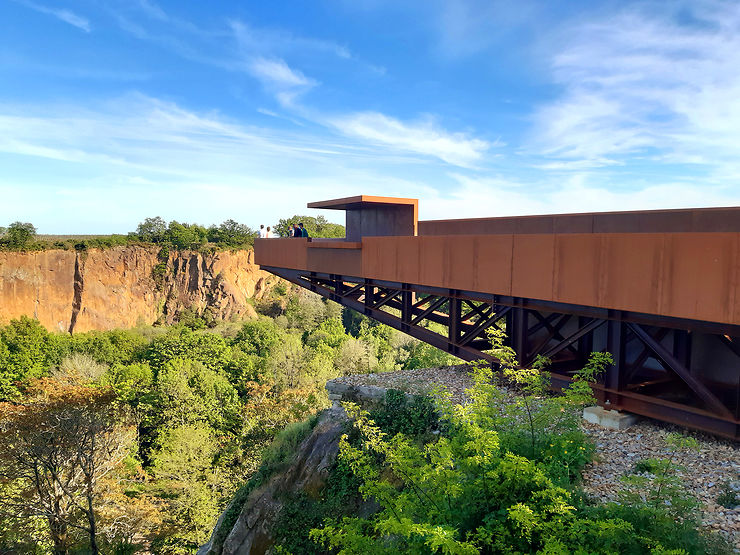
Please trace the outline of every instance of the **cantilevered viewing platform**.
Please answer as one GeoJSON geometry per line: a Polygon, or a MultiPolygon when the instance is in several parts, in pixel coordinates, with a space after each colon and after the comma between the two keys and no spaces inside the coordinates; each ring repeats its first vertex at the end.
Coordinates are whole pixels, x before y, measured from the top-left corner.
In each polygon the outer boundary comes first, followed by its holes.
{"type": "Polygon", "coordinates": [[[310,238],[258,239],[255,244],[255,261],[265,269],[467,360],[492,358],[484,352],[490,347],[485,330],[498,323],[504,326],[524,365],[540,354],[551,358],[554,385],[563,385],[591,351],[609,350],[616,362],[596,389],[603,404],[740,439],[740,207],[530,216],[452,220],[418,221],[418,200],[364,196],[309,203],[310,207],[346,211],[346,239],[310,238]],[[442,334],[425,327],[427,320],[446,326],[442,334]]]}

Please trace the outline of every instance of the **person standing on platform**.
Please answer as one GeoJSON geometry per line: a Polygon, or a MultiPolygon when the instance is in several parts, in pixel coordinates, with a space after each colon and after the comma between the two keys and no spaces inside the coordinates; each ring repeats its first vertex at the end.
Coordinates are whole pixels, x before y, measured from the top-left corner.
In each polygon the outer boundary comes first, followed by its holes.
{"type": "Polygon", "coordinates": [[[306,228],[304,228],[304,224],[302,222],[297,225],[299,225],[299,229],[302,237],[304,237],[308,238],[309,236],[308,232],[306,228]]]}
{"type": "Polygon", "coordinates": [[[266,238],[273,238],[274,235],[271,230],[270,226],[269,225],[266,229],[266,238]]]}
{"type": "Polygon", "coordinates": [[[266,238],[267,236],[267,234],[264,228],[266,227],[262,224],[261,223],[258,233],[258,238],[266,238]]]}

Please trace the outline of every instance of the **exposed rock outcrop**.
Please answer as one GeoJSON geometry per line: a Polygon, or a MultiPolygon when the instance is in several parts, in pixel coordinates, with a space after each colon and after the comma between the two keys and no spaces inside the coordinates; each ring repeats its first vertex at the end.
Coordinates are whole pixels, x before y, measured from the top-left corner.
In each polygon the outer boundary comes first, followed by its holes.
{"type": "Polygon", "coordinates": [[[0,325],[23,315],[37,318],[48,330],[76,332],[132,327],[138,324],[171,323],[185,310],[206,311],[217,320],[254,315],[254,310],[247,299],[261,297],[278,279],[255,265],[253,250],[221,251],[212,254],[184,251],[161,257],[159,247],[127,246],[107,249],[90,249],[83,251],[0,252],[0,325]]]}
{"type": "Polygon", "coordinates": [[[308,437],[302,441],[290,465],[286,470],[275,475],[263,485],[252,491],[243,506],[239,516],[225,540],[221,549],[212,545],[213,539],[198,551],[199,555],[217,552],[226,555],[261,555],[268,552],[275,542],[273,529],[283,505],[283,499],[301,493],[313,498],[319,497],[338,454],[339,441],[345,430],[346,414],[342,408],[335,408],[324,412],[308,437]]]}

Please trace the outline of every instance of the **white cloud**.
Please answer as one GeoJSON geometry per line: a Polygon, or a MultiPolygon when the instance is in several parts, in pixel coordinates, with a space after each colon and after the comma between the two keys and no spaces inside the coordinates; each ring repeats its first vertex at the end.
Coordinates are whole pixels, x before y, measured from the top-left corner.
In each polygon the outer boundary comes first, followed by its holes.
{"type": "Polygon", "coordinates": [[[531,142],[544,155],[597,166],[619,161],[645,159],[661,164],[701,164],[708,172],[738,173],[740,154],[740,43],[740,3],[720,1],[699,1],[690,3],[643,4],[563,29],[557,36],[566,44],[551,59],[552,76],[564,94],[536,110],[531,142]]]}
{"type": "Polygon", "coordinates": [[[233,20],[228,23],[240,49],[244,52],[255,54],[259,53],[274,55],[296,54],[301,55],[308,53],[318,55],[327,53],[342,59],[352,59],[353,55],[347,46],[335,42],[296,35],[283,29],[265,28],[258,28],[239,20],[233,20]]]}
{"type": "Polygon", "coordinates": [[[330,123],[341,132],[347,135],[400,150],[434,157],[453,165],[469,167],[481,159],[484,153],[491,145],[483,140],[471,137],[463,133],[452,133],[440,128],[429,121],[413,123],[406,123],[377,112],[362,112],[332,119],[330,123]]]}
{"type": "Polygon", "coordinates": [[[723,206],[734,206],[740,204],[740,190],[718,185],[699,188],[692,184],[673,181],[658,184],[638,183],[628,190],[615,187],[600,176],[589,173],[572,173],[566,177],[556,179],[548,178],[537,181],[524,181],[503,177],[481,178],[457,174],[450,174],[458,185],[447,189],[442,193],[432,190],[427,192],[420,205],[420,219],[448,219],[452,217],[486,217],[543,214],[617,211],[723,206]]]}
{"type": "Polygon", "coordinates": [[[14,0],[19,3],[37,12],[52,16],[62,21],[89,33],[91,30],[89,20],[74,13],[66,9],[53,8],[45,6],[26,0],[14,0]]]}
{"type": "Polygon", "coordinates": [[[277,218],[296,213],[306,213],[306,202],[355,194],[406,195],[419,187],[399,177],[396,170],[411,157],[346,142],[305,129],[285,131],[239,124],[216,113],[201,113],[142,95],[131,95],[104,103],[92,103],[83,108],[75,105],[24,105],[0,103],[0,197],[0,222],[13,221],[21,216],[37,224],[43,218],[45,232],[124,232],[134,228],[139,220],[157,213],[168,219],[216,223],[231,217],[249,224],[275,222],[277,218]]]}
{"type": "Polygon", "coordinates": [[[301,71],[291,69],[283,59],[270,59],[258,57],[249,62],[249,72],[262,83],[265,88],[273,94],[280,105],[287,108],[295,107],[297,98],[319,84],[316,80],[306,77],[301,71]]]}
{"type": "Polygon", "coordinates": [[[250,71],[256,78],[269,85],[288,88],[303,87],[312,87],[316,85],[315,81],[308,78],[299,71],[291,69],[282,59],[267,59],[262,57],[258,57],[250,62],[249,67],[250,71]]]}

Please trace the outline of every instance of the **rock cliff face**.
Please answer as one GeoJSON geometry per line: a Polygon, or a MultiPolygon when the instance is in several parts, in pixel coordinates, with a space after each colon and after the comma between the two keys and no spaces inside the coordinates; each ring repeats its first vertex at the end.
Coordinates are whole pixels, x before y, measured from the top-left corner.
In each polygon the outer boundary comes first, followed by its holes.
{"type": "MultiPolygon", "coordinates": [[[[270,552],[275,542],[275,533],[274,526],[283,507],[284,498],[299,493],[318,499],[325,485],[329,472],[337,457],[340,439],[345,430],[346,414],[342,408],[335,407],[324,412],[308,437],[302,441],[287,469],[275,475],[263,485],[252,491],[241,509],[240,514],[222,545],[214,545],[214,537],[198,550],[198,555],[262,555],[270,552]]],[[[223,514],[217,525],[216,530],[222,525],[223,514]]]]}
{"type": "Polygon", "coordinates": [[[278,279],[254,265],[253,250],[223,251],[205,255],[197,252],[174,252],[160,258],[158,247],[127,246],[108,249],[91,249],[81,252],[58,250],[25,253],[0,252],[0,324],[23,315],[35,317],[49,330],[72,332],[132,327],[138,324],[171,323],[185,310],[208,311],[216,320],[253,314],[254,310],[246,300],[261,297],[278,279]]]}

